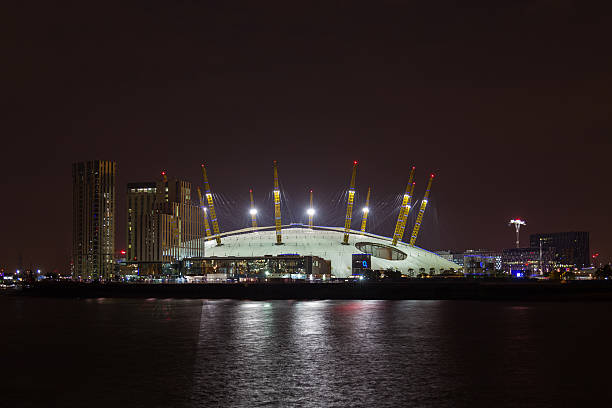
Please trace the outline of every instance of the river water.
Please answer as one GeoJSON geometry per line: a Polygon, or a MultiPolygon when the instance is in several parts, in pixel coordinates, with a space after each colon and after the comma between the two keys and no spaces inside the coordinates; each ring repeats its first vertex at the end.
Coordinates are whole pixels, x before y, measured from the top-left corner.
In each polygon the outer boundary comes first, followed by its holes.
{"type": "Polygon", "coordinates": [[[2,364],[0,386],[2,406],[116,407],[121,406],[163,407],[266,406],[289,407],[533,407],[612,406],[612,302],[539,302],[527,303],[456,301],[276,301],[121,299],[45,299],[0,295],[2,364]]]}

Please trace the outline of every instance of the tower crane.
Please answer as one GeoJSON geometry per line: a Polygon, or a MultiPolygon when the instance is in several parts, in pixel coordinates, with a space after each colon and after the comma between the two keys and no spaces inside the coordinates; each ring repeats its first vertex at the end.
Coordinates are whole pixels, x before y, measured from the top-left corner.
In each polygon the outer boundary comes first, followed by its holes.
{"type": "Polygon", "coordinates": [[[354,200],[355,190],[355,181],[356,175],[357,161],[354,161],[350,185],[348,192],[347,208],[345,220],[344,235],[342,244],[348,245],[349,233],[351,225],[352,213],[354,200]]]}
{"type": "Polygon", "coordinates": [[[405,213],[407,218],[407,215],[410,210],[411,192],[411,188],[413,187],[412,182],[414,175],[415,169],[415,165],[411,169],[408,183],[406,187],[405,193],[403,197],[402,204],[399,212],[393,237],[392,245],[396,245],[398,241],[401,241],[403,237],[403,233],[402,222],[404,218],[405,213]]]}
{"type": "Polygon", "coordinates": [[[257,228],[257,222],[256,220],[257,210],[254,205],[253,192],[252,188],[251,190],[250,188],[250,205],[251,203],[249,214],[250,212],[251,217],[252,225],[253,228],[257,228]]]}
{"type": "Polygon", "coordinates": [[[206,170],[204,164],[201,165],[204,182],[205,195],[209,206],[211,219],[213,227],[213,232],[215,236],[217,246],[218,245],[222,245],[221,240],[218,222],[215,210],[214,205],[212,194],[209,183],[206,170]]]}
{"type": "Polygon", "coordinates": [[[274,213],[275,219],[276,241],[276,245],[282,245],[281,218],[281,211],[280,204],[281,206],[280,197],[280,193],[278,177],[277,161],[274,161],[273,167],[274,171],[274,188],[273,192],[274,198],[274,213]]]}
{"type": "Polygon", "coordinates": [[[205,203],[202,196],[200,188],[199,187],[197,188],[199,199],[199,204],[203,211],[203,215],[205,231],[206,241],[211,235],[210,226],[209,226],[207,210],[205,203]]]}
{"type": "Polygon", "coordinates": [[[307,211],[309,223],[309,228],[312,229],[313,227],[313,220],[315,212],[313,205],[313,190],[310,190],[310,202],[309,207],[307,211]]]}
{"type": "Polygon", "coordinates": [[[412,233],[410,240],[410,246],[414,246],[418,235],[423,217],[427,204],[433,179],[436,176],[432,173],[429,179],[425,194],[420,207],[419,211],[412,233]]]}
{"type": "Polygon", "coordinates": [[[362,210],[363,213],[361,227],[361,232],[365,232],[367,219],[369,211],[369,205],[371,188],[369,186],[368,189],[366,198],[366,202],[365,206],[362,210]]]}

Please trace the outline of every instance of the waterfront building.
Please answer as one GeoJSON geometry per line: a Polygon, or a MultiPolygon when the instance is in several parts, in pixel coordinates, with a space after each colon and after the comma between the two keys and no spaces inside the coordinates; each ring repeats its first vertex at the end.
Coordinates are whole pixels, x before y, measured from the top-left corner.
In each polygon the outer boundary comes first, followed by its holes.
{"type": "Polygon", "coordinates": [[[116,163],[112,161],[100,160],[86,161],[72,164],[73,192],[73,233],[72,248],[73,278],[80,279],[103,279],[112,277],[114,266],[115,228],[115,204],[116,163]]]}
{"type": "Polygon", "coordinates": [[[126,266],[122,268],[123,274],[144,276],[161,274],[165,271],[178,270],[169,268],[169,264],[176,264],[185,257],[192,257],[196,258],[204,256],[204,241],[199,239],[204,236],[203,219],[205,214],[199,206],[193,201],[191,183],[182,180],[174,179],[168,180],[165,176],[163,181],[153,182],[129,183],[127,187],[128,194],[127,223],[127,253],[126,266]]]}
{"type": "Polygon", "coordinates": [[[536,275],[542,275],[551,271],[553,264],[554,253],[552,249],[541,250],[538,248],[509,248],[502,251],[502,267],[503,271],[517,277],[526,277],[536,275]]]}
{"type": "Polygon", "coordinates": [[[462,267],[463,272],[473,274],[492,273],[496,271],[502,270],[502,254],[499,252],[482,249],[469,249],[464,251],[457,251],[443,250],[435,252],[437,255],[462,267]]]}
{"type": "Polygon", "coordinates": [[[546,233],[530,234],[530,246],[539,250],[540,244],[544,250],[552,250],[554,254],[552,260],[555,268],[563,269],[572,268],[582,269],[590,266],[589,232],[571,232],[546,233]]]}
{"type": "Polygon", "coordinates": [[[481,250],[466,250],[463,254],[463,269],[466,274],[491,274],[502,270],[502,254],[498,252],[480,249],[481,250]]]}
{"type": "MultiPolygon", "coordinates": [[[[347,278],[353,275],[353,254],[371,254],[371,269],[384,271],[390,269],[401,272],[405,276],[416,277],[419,273],[438,274],[451,270],[459,270],[459,266],[427,250],[401,242],[393,247],[391,238],[363,232],[350,230],[347,244],[343,244],[344,228],[316,226],[311,229],[308,225],[293,224],[283,226],[283,244],[277,246],[275,226],[251,228],[221,233],[222,244],[218,245],[214,240],[206,240],[206,259],[226,260],[233,261],[239,259],[292,256],[319,258],[330,262],[330,274],[337,278],[347,278]]],[[[190,256],[181,256],[186,262],[190,256]]],[[[182,255],[184,249],[179,251],[182,255]]]]}
{"type": "Polygon", "coordinates": [[[331,278],[331,262],[316,256],[293,254],[270,256],[207,257],[199,259],[189,259],[184,261],[183,274],[188,282],[210,282],[241,281],[298,280],[325,280],[331,278]]]}
{"type": "Polygon", "coordinates": [[[126,259],[132,261],[142,260],[145,261],[155,259],[155,250],[156,232],[153,212],[157,199],[158,201],[157,183],[153,182],[143,182],[139,183],[128,183],[127,188],[127,229],[126,227],[127,240],[126,259]]]}

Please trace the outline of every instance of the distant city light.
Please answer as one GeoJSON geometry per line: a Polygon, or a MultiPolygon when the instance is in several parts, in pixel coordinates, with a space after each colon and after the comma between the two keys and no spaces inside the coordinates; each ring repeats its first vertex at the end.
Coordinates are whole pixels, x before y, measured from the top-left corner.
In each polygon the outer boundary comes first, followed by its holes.
{"type": "Polygon", "coordinates": [[[307,210],[307,214],[310,216],[312,216],[316,213],[315,212],[314,208],[310,208],[307,210]]]}
{"type": "Polygon", "coordinates": [[[251,208],[249,212],[251,216],[252,215],[256,215],[257,213],[257,209],[253,208],[251,208]]]}

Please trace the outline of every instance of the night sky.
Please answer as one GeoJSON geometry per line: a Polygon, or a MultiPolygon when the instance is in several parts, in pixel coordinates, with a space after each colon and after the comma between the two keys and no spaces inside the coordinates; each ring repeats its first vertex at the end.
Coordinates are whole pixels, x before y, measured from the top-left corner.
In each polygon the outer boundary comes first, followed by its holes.
{"type": "Polygon", "coordinates": [[[71,162],[106,158],[117,161],[117,249],[125,247],[126,182],[156,180],[162,170],[201,185],[200,164],[206,162],[212,188],[218,195],[222,230],[248,226],[248,188],[253,188],[263,224],[272,225],[272,160],[278,160],[283,193],[283,222],[304,222],[309,189],[314,189],[318,224],[343,225],[344,205],[341,199],[348,186],[353,159],[358,161],[356,208],[353,227],[357,229],[367,186],[372,186],[371,232],[390,236],[411,165],[416,165],[417,198],[422,197],[429,173],[437,173],[418,245],[428,249],[505,248],[514,246],[514,234],[507,221],[518,216],[528,221],[521,240],[528,245],[528,233],[580,230],[591,231],[591,250],[600,252],[602,262],[612,259],[610,165],[612,121],[612,12],[573,1],[514,1],[501,8],[495,2],[435,1],[211,2],[169,1],[121,2],[16,2],[4,6],[1,14],[2,148],[2,239],[0,264],[14,269],[21,252],[25,267],[66,270],[70,258],[72,226],[71,162]]]}

